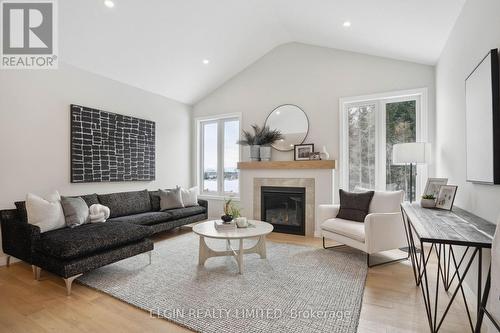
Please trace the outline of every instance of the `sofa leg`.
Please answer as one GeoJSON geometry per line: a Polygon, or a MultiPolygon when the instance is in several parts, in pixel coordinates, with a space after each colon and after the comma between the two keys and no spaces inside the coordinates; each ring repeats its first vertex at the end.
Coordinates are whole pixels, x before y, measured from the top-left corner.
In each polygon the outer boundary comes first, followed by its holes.
{"type": "Polygon", "coordinates": [[[405,256],[406,257],[391,260],[371,265],[370,264],[370,254],[367,254],[367,266],[370,268],[374,267],[391,263],[399,262],[400,261],[407,260],[409,259],[409,255],[405,256]]]}
{"type": "Polygon", "coordinates": [[[34,265],[32,265],[32,270],[34,278],[37,281],[39,281],[41,272],[41,268],[34,265]]]}
{"type": "Polygon", "coordinates": [[[347,246],[345,244],[341,244],[330,246],[327,247],[325,244],[325,237],[322,237],[322,242],[324,250],[325,249],[329,249],[334,248],[347,246]]]}
{"type": "Polygon", "coordinates": [[[6,267],[10,267],[10,262],[11,256],[9,255],[7,255],[6,260],[6,267]]]}
{"type": "Polygon", "coordinates": [[[148,253],[149,261],[149,265],[151,265],[152,261],[152,251],[149,251],[148,253]]]}
{"type": "Polygon", "coordinates": [[[67,278],[63,278],[63,279],[65,283],[67,292],[67,296],[70,296],[71,294],[71,290],[73,281],[77,278],[81,276],[83,274],[77,274],[77,275],[67,278]]]}

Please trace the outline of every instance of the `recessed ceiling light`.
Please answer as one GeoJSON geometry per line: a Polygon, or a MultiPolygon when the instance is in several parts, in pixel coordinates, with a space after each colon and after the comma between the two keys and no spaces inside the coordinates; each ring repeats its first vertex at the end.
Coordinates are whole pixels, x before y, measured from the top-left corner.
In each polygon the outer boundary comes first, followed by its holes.
{"type": "Polygon", "coordinates": [[[113,8],[115,5],[113,1],[109,0],[105,0],[104,3],[105,6],[109,8],[113,8]]]}
{"type": "Polygon", "coordinates": [[[210,60],[208,59],[204,59],[203,58],[202,63],[206,65],[210,63],[210,60]]]}
{"type": "Polygon", "coordinates": [[[351,26],[351,22],[349,21],[345,21],[343,24],[344,27],[350,27],[351,26]]]}

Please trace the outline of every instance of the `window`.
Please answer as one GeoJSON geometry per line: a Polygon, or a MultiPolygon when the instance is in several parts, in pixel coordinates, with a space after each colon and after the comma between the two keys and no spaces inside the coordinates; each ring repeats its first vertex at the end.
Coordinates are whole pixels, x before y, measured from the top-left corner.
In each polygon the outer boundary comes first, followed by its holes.
{"type": "Polygon", "coordinates": [[[348,120],[348,138],[349,174],[349,190],[353,190],[357,186],[370,189],[375,188],[375,163],[376,149],[375,126],[375,116],[376,104],[353,105],[347,106],[348,120]]]}
{"type": "Polygon", "coordinates": [[[422,109],[422,101],[426,99],[426,90],[421,90],[408,92],[407,96],[403,94],[372,96],[341,100],[342,114],[342,156],[341,160],[342,174],[342,183],[346,189],[351,191],[358,187],[381,190],[404,190],[407,196],[412,190],[414,199],[420,191],[422,178],[426,173],[425,167],[418,166],[417,175],[413,175],[413,186],[410,190],[409,167],[404,165],[392,165],[392,148],[394,144],[421,141],[426,141],[426,130],[420,125],[425,122],[426,116],[422,109]]]}
{"type": "MultiPolygon", "coordinates": [[[[394,144],[401,143],[416,142],[416,114],[417,100],[407,100],[384,103],[385,107],[386,122],[385,120],[386,134],[386,183],[386,190],[403,190],[407,193],[412,192],[412,197],[416,199],[416,187],[414,185],[409,190],[409,169],[405,166],[392,164],[392,148],[394,144]]],[[[416,183],[416,174],[413,173],[412,185],[416,183]]]]}
{"type": "Polygon", "coordinates": [[[198,120],[199,152],[199,181],[201,194],[221,196],[228,195],[239,195],[239,172],[237,168],[237,163],[240,159],[240,148],[237,142],[239,138],[240,126],[240,121],[239,116],[234,115],[208,119],[198,120]]]}

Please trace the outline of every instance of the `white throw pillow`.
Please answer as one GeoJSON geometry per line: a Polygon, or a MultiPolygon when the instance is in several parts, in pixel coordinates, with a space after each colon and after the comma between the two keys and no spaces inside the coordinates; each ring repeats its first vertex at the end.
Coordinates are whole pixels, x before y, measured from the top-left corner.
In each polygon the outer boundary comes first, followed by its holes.
{"type": "MultiPolygon", "coordinates": [[[[397,191],[375,191],[374,195],[370,204],[369,213],[389,213],[400,212],[400,205],[403,201],[404,197],[404,191],[399,190],[397,191]]],[[[353,192],[363,192],[370,191],[372,190],[357,186],[356,186],[353,192]]]]}
{"type": "Polygon", "coordinates": [[[48,231],[62,228],[66,226],[65,218],[61,203],[61,198],[58,192],[54,191],[45,199],[29,192],[26,198],[26,207],[28,219],[28,223],[38,226],[42,233],[48,231]]]}
{"type": "Polygon", "coordinates": [[[197,199],[198,193],[198,186],[187,189],[181,188],[181,191],[182,199],[184,207],[197,206],[198,204],[198,197],[197,199]]]}

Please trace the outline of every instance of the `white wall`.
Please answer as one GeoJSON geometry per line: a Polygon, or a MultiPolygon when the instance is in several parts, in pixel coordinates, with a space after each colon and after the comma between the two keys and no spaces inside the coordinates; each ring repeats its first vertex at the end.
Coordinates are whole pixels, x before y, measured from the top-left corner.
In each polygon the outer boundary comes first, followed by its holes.
{"type": "MultiPolygon", "coordinates": [[[[430,141],[433,142],[434,124],[435,87],[434,82],[435,76],[434,67],[407,62],[297,43],[289,43],[276,48],[230,80],[194,106],[193,113],[195,117],[225,113],[242,112],[242,129],[248,129],[252,123],[263,124],[268,114],[278,105],[287,103],[299,105],[306,112],[310,122],[310,131],[306,142],[314,144],[317,151],[325,144],[333,160],[339,158],[339,98],[408,89],[427,87],[429,92],[429,125],[430,141]]],[[[293,160],[293,152],[285,153],[273,150],[273,160],[293,160]]],[[[243,159],[247,158],[246,150],[243,150],[243,159]]]]}
{"type": "MultiPolygon", "coordinates": [[[[500,186],[474,184],[466,182],[465,111],[465,79],[491,48],[500,48],[500,0],[467,0],[460,14],[439,60],[436,70],[436,115],[436,176],[449,177],[449,183],[459,185],[455,204],[492,222],[496,222],[500,214],[500,186]]],[[[476,292],[477,279],[476,266],[474,263],[466,281],[472,291],[476,292]]],[[[486,276],[490,258],[488,250],[483,261],[483,276],[486,276]]],[[[490,294],[490,300],[496,298],[490,294]]],[[[470,302],[474,303],[473,297],[470,302]]]]}
{"type": "Polygon", "coordinates": [[[15,200],[23,200],[28,191],[43,195],[53,189],[57,189],[64,195],[110,192],[171,187],[177,185],[188,186],[190,182],[190,107],[184,104],[66,65],[61,65],[59,70],[0,71],[0,209],[11,208],[15,200]],[[72,103],[156,121],[156,182],[135,182],[70,184],[70,107],[72,103]]]}
{"type": "Polygon", "coordinates": [[[500,12],[500,0],[469,0],[465,4],[440,58],[436,70],[437,103],[436,132],[437,143],[436,150],[436,176],[444,176],[449,178],[449,182],[459,186],[455,204],[494,223],[500,214],[500,186],[479,185],[466,182],[465,111],[465,79],[491,48],[500,48],[500,20],[498,16],[500,12]]]}

